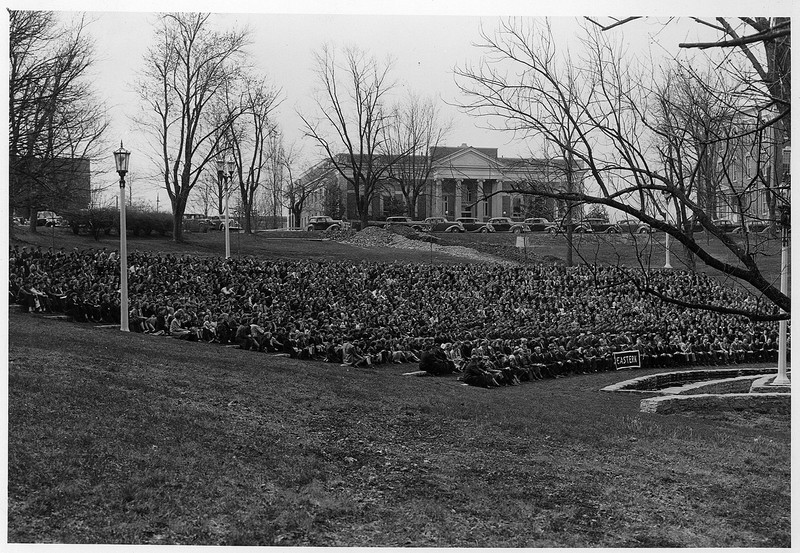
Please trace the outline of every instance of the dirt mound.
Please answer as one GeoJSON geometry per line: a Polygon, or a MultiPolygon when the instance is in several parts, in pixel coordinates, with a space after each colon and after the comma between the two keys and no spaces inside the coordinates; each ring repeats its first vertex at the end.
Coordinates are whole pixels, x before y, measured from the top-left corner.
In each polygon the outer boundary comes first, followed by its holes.
{"type": "Polygon", "coordinates": [[[356,231],[352,229],[336,229],[330,228],[321,232],[321,236],[324,238],[337,241],[343,241],[352,237],[356,235],[356,231]]]}
{"type": "Polygon", "coordinates": [[[419,233],[406,227],[417,239],[412,239],[390,230],[377,227],[368,227],[350,237],[339,240],[340,242],[360,247],[372,248],[377,247],[386,247],[427,251],[433,250],[437,252],[475,260],[481,262],[508,264],[514,264],[513,261],[499,258],[493,255],[479,252],[471,248],[460,246],[442,246],[436,243],[438,239],[434,236],[424,233],[419,233]]]}

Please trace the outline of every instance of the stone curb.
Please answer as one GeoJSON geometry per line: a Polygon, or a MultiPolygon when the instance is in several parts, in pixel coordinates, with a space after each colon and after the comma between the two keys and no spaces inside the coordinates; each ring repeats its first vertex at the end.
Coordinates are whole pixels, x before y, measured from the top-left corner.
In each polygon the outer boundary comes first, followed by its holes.
{"type": "Polygon", "coordinates": [[[746,411],[750,413],[766,413],[784,415],[789,415],[791,408],[791,393],[763,393],[757,394],[741,393],[739,394],[703,394],[683,396],[666,396],[643,399],[640,403],[640,411],[644,412],[662,414],[671,414],[689,411],[746,411]]]}

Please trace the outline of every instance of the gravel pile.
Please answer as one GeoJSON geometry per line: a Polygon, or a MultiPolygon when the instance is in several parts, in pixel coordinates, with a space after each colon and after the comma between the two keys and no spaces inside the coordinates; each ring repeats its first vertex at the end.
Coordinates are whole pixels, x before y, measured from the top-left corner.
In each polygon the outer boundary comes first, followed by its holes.
{"type": "Polygon", "coordinates": [[[432,249],[436,252],[475,260],[479,262],[497,263],[507,265],[516,265],[513,261],[503,259],[493,255],[479,252],[471,248],[460,246],[443,246],[423,240],[427,236],[435,240],[433,236],[421,234],[421,239],[410,239],[393,232],[377,227],[368,227],[350,237],[337,240],[343,243],[360,247],[386,247],[424,251],[428,252],[432,249]]]}
{"type": "Polygon", "coordinates": [[[343,241],[353,237],[357,234],[355,230],[352,229],[340,230],[327,229],[323,231],[322,230],[321,235],[324,239],[328,239],[338,241],[343,241]]]}

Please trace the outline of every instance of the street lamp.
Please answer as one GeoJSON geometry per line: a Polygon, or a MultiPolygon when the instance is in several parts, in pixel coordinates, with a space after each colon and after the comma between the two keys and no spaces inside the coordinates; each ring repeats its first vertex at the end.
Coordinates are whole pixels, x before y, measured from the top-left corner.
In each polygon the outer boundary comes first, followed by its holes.
{"type": "Polygon", "coordinates": [[[667,232],[665,232],[665,262],[664,269],[672,269],[670,257],[670,234],[667,232]]]}
{"type": "Polygon", "coordinates": [[[117,171],[120,177],[119,185],[120,229],[120,285],[121,297],[120,314],[121,320],[120,331],[129,332],[128,289],[126,227],[125,186],[125,176],[128,171],[130,151],[125,150],[121,141],[119,149],[113,152],[117,171]]]}
{"type": "MultiPolygon", "coordinates": [[[[781,294],[788,295],[789,268],[789,246],[790,224],[790,205],[779,206],[780,214],[781,238],[781,294]]],[[[780,386],[790,386],[790,381],[787,375],[786,359],[787,355],[787,320],[780,320],[779,327],[778,374],[771,385],[780,386]]]]}
{"type": "Polygon", "coordinates": [[[228,200],[229,196],[228,183],[230,177],[233,177],[233,171],[236,165],[233,161],[227,161],[224,156],[217,158],[217,176],[222,182],[222,188],[225,195],[225,259],[230,259],[231,255],[231,239],[229,231],[230,221],[228,217],[228,200]]]}
{"type": "Polygon", "coordinates": [[[226,258],[230,258],[230,237],[229,233],[230,227],[229,206],[230,189],[234,173],[236,166],[233,160],[226,161],[227,177],[226,194],[225,217],[226,254],[226,258]]]}

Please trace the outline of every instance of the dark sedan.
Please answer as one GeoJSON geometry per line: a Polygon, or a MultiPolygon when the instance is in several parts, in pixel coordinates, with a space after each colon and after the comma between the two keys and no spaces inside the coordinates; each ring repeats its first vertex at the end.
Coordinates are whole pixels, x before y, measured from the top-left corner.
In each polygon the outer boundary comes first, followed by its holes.
{"type": "Polygon", "coordinates": [[[725,218],[721,219],[713,219],[712,224],[721,230],[725,233],[733,232],[740,224],[731,219],[725,218]]]}
{"type": "Polygon", "coordinates": [[[456,222],[461,223],[466,232],[479,232],[483,233],[494,232],[494,229],[491,224],[479,221],[477,218],[462,217],[456,219],[456,222]]]}
{"type": "Polygon", "coordinates": [[[511,232],[515,234],[519,234],[525,232],[530,232],[530,227],[524,223],[516,222],[507,217],[496,217],[489,220],[489,224],[493,227],[496,232],[511,232]]]}
{"type": "Polygon", "coordinates": [[[445,217],[427,217],[424,222],[426,232],[465,232],[464,228],[460,223],[446,219],[445,217]]]}
{"type": "Polygon", "coordinates": [[[609,222],[608,220],[597,218],[588,218],[583,220],[583,224],[588,225],[593,233],[606,233],[610,234],[615,233],[619,233],[623,230],[615,223],[609,222]]]}
{"type": "MultiPolygon", "coordinates": [[[[593,231],[590,225],[584,222],[578,223],[574,222],[570,224],[573,233],[583,234],[584,233],[592,233],[593,231]]],[[[567,232],[567,227],[565,223],[560,222],[544,230],[548,233],[555,234],[563,234],[567,232]]]]}
{"type": "Polygon", "coordinates": [[[531,231],[536,232],[546,231],[547,229],[555,226],[555,223],[545,218],[533,217],[535,218],[528,218],[523,221],[529,227],[531,231]]]}

